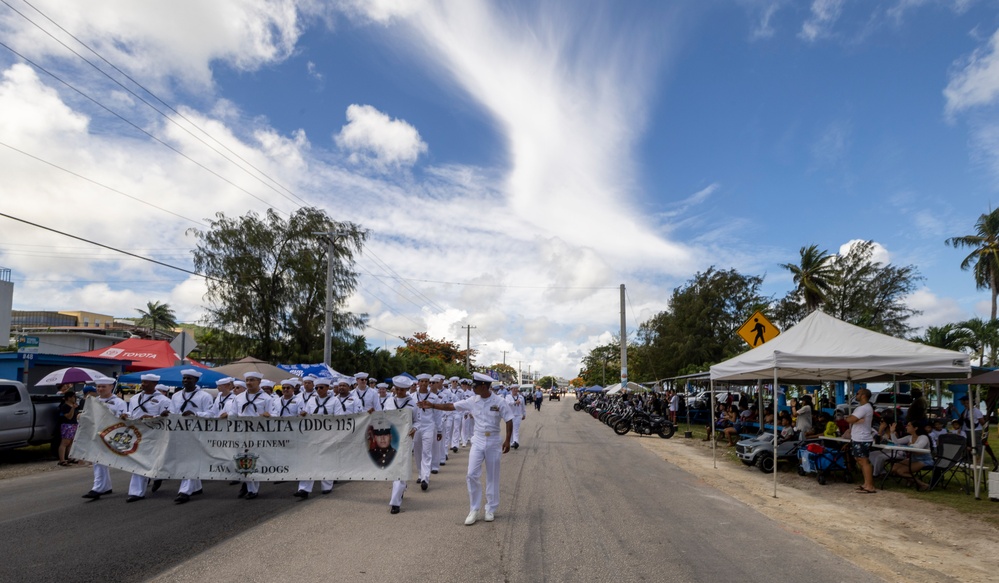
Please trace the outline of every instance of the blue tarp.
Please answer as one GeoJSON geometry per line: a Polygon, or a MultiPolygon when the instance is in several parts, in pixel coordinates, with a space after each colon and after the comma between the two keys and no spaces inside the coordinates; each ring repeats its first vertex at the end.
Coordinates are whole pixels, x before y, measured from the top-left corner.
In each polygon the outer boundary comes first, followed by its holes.
{"type": "Polygon", "coordinates": [[[159,384],[175,387],[180,387],[182,378],[181,371],[187,369],[195,369],[203,374],[197,384],[202,387],[214,388],[216,381],[227,376],[221,373],[207,369],[201,368],[189,364],[132,373],[121,375],[118,379],[119,383],[140,384],[142,374],[155,374],[161,377],[159,384]]]}
{"type": "Polygon", "coordinates": [[[606,389],[598,385],[594,385],[594,386],[581,389],[581,392],[602,392],[606,389]]]}
{"type": "Polygon", "coordinates": [[[344,376],[323,363],[317,364],[278,364],[277,367],[281,369],[289,372],[293,375],[300,378],[309,375],[311,375],[322,378],[336,378],[344,376]]]}

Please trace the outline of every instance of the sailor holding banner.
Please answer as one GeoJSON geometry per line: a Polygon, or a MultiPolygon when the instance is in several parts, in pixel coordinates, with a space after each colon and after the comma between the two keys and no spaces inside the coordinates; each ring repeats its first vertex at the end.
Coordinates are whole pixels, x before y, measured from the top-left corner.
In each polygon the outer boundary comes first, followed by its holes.
{"type": "MultiPolygon", "coordinates": [[[[413,426],[409,434],[412,439],[416,432],[416,421],[418,413],[415,407],[415,399],[407,392],[414,382],[408,377],[400,375],[392,379],[394,390],[394,396],[388,398],[385,403],[385,410],[410,410],[412,414],[413,426]]],[[[408,481],[396,480],[393,484],[392,494],[390,500],[390,514],[396,514],[400,512],[404,494],[408,486],[408,481]]],[[[412,455],[412,450],[403,452],[404,455],[412,455]]]]}
{"type": "MultiPolygon", "coordinates": [[[[172,400],[156,390],[156,386],[161,377],[154,374],[142,374],[141,379],[141,392],[132,397],[129,403],[129,411],[127,415],[122,415],[122,419],[146,419],[161,416],[169,413],[172,400]]],[[[126,503],[131,503],[144,499],[147,486],[150,478],[132,473],[126,503]]],[[[159,480],[153,490],[158,489],[159,480]]]]}
{"type": "MultiPolygon", "coordinates": [[[[337,400],[330,392],[330,380],[325,378],[315,380],[316,396],[309,400],[305,406],[298,411],[300,416],[312,415],[325,416],[334,414],[334,406],[337,400]]],[[[298,489],[293,496],[304,499],[308,498],[314,487],[314,480],[299,481],[298,489]]],[[[333,481],[325,481],[321,482],[321,493],[327,495],[331,493],[333,486],[333,481]]]]}
{"type": "MultiPolygon", "coordinates": [[[[226,411],[219,415],[220,418],[235,417],[271,417],[272,397],[261,390],[262,374],[256,371],[244,372],[244,380],[248,389],[231,401],[226,411]]],[[[259,490],[259,481],[244,480],[245,490],[242,486],[238,497],[250,500],[257,498],[259,490]]]]}
{"type": "MultiPolygon", "coordinates": [[[[203,374],[195,369],[185,369],[181,371],[183,390],[178,392],[173,395],[169,413],[186,416],[215,417],[214,402],[211,396],[196,385],[203,374]]],[[[190,501],[190,495],[202,494],[202,482],[198,479],[184,479],[181,483],[175,503],[182,504],[190,501]]]]}
{"type": "MultiPolygon", "coordinates": [[[[97,402],[109,408],[114,415],[118,417],[126,415],[128,404],[114,394],[115,379],[107,377],[100,377],[94,380],[97,396],[90,399],[92,403],[97,402]]],[[[93,469],[94,480],[92,489],[81,497],[94,500],[99,500],[101,496],[113,493],[109,467],[102,464],[94,464],[93,469]]]]}
{"type": "MultiPolygon", "coordinates": [[[[442,425],[441,412],[420,407],[414,425],[417,429],[414,438],[414,460],[418,465],[418,479],[422,490],[426,491],[429,487],[429,477],[430,477],[435,440],[442,439],[441,429],[442,425]]],[[[418,386],[417,392],[412,395],[418,405],[423,402],[432,404],[440,402],[439,398],[429,390],[430,375],[426,374],[417,374],[418,386]]]]}

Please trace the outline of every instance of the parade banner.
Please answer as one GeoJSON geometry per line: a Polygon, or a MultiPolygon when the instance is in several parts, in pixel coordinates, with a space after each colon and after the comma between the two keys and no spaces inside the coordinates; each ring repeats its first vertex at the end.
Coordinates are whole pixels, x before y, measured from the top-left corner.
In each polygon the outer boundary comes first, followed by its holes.
{"type": "Polygon", "coordinates": [[[386,411],[339,416],[217,418],[173,415],[140,420],[124,420],[117,417],[106,407],[93,398],[79,418],[79,426],[71,451],[71,456],[155,479],[245,480],[260,481],[325,480],[410,480],[412,458],[411,411],[386,411]]]}

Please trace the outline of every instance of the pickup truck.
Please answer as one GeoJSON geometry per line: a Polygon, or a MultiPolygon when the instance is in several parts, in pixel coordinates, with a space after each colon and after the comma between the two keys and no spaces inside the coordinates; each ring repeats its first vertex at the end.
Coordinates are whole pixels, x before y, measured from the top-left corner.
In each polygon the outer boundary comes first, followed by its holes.
{"type": "Polygon", "coordinates": [[[57,449],[60,439],[60,422],[58,418],[58,408],[61,398],[57,395],[31,395],[23,384],[16,381],[0,379],[0,450],[40,444],[50,444],[57,449]]]}

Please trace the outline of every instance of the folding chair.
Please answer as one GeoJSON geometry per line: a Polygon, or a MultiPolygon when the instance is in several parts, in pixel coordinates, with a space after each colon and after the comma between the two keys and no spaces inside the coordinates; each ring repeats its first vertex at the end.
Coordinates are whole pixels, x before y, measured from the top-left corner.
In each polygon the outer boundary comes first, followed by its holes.
{"type": "Polygon", "coordinates": [[[966,438],[958,434],[940,434],[937,439],[937,445],[933,453],[933,464],[924,466],[916,475],[932,474],[928,482],[931,490],[942,484],[943,489],[947,487],[956,474],[960,471],[965,477],[965,483],[962,489],[967,493],[970,485],[970,477],[966,468],[961,465],[968,460],[968,446],[966,438]]]}

